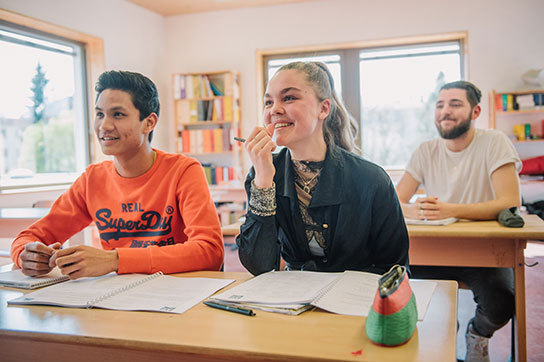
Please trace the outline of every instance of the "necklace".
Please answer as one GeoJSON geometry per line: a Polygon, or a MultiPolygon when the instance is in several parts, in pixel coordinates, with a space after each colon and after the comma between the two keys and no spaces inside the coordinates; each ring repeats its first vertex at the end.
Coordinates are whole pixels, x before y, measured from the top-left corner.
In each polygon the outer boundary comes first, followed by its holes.
{"type": "Polygon", "coordinates": [[[301,178],[300,175],[299,175],[301,183],[303,184],[303,189],[306,193],[310,194],[311,188],[310,190],[309,184],[317,178],[320,174],[320,172],[317,173],[317,174],[313,176],[310,180],[306,181],[302,180],[302,176],[301,178]]]}

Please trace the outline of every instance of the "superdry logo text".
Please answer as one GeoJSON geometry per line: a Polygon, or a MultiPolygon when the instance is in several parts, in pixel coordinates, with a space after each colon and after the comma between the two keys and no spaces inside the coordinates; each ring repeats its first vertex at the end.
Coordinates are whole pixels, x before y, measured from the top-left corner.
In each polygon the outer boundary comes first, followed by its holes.
{"type": "Polygon", "coordinates": [[[140,220],[126,220],[122,218],[111,218],[112,210],[105,208],[96,211],[96,225],[100,232],[100,238],[109,243],[111,239],[117,240],[124,237],[131,237],[136,238],[140,237],[159,236],[168,235],[172,230],[171,222],[173,217],[170,215],[163,217],[158,211],[147,211],[141,214],[140,220]],[[101,232],[108,229],[113,229],[116,231],[106,232],[101,232]]]}

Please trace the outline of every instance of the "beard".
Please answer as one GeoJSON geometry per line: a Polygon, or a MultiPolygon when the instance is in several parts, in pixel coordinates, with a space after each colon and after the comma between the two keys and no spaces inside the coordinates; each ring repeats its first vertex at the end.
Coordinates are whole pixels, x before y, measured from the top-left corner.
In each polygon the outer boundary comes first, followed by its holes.
{"type": "Polygon", "coordinates": [[[471,123],[471,115],[469,114],[466,119],[450,129],[444,129],[440,126],[440,122],[435,123],[437,130],[442,138],[447,139],[454,139],[459,137],[466,133],[470,129],[471,123]]]}

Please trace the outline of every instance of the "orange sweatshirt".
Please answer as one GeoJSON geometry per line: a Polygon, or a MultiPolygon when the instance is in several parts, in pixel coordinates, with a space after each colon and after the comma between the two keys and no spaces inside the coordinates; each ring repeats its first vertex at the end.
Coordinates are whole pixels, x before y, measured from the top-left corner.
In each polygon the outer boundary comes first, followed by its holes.
{"type": "Polygon", "coordinates": [[[196,160],[179,154],[171,154],[156,150],[157,156],[154,165],[144,174],[135,178],[124,178],[118,174],[112,161],[90,165],[68,190],[55,201],[48,215],[39,220],[18,235],[11,247],[11,258],[20,268],[21,262],[19,256],[26,244],[37,240],[49,245],[58,241],[62,243],[94,221],[99,231],[102,248],[106,250],[117,249],[119,258],[118,273],[153,273],[159,271],[171,273],[199,270],[219,270],[223,262],[224,252],[220,225],[202,167],[196,160]]]}

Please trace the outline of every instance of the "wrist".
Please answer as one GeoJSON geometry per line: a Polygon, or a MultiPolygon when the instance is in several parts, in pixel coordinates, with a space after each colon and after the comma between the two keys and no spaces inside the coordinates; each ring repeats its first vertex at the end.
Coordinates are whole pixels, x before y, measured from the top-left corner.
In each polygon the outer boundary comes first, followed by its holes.
{"type": "Polygon", "coordinates": [[[112,266],[112,271],[114,272],[118,272],[119,263],[119,259],[117,249],[113,249],[115,250],[110,251],[112,260],[111,264],[112,266]]]}
{"type": "Polygon", "coordinates": [[[254,180],[254,186],[260,189],[271,188],[273,185],[273,178],[269,179],[270,180],[266,179],[258,178],[256,177],[254,180]]]}

